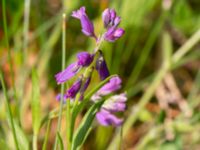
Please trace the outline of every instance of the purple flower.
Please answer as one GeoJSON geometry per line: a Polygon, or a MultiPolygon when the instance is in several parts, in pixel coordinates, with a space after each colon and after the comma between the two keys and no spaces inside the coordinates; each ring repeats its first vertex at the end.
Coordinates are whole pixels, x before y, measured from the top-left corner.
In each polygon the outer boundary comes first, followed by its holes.
{"type": "MultiPolygon", "coordinates": [[[[68,99],[66,98],[74,99],[76,95],[79,91],[81,87],[82,81],[83,80],[79,78],[66,92],[64,95],[64,100],[68,99]]],[[[60,101],[61,97],[61,94],[58,94],[56,97],[56,99],[60,101]]]]}
{"type": "Polygon", "coordinates": [[[102,15],[102,18],[104,22],[104,26],[107,30],[105,34],[104,35],[104,39],[110,42],[113,42],[119,38],[124,34],[124,30],[121,28],[117,28],[117,27],[120,23],[121,22],[121,18],[118,16],[116,14],[115,10],[107,8],[107,10],[106,8],[102,15]]]}
{"type": "Polygon", "coordinates": [[[98,72],[100,76],[100,79],[103,80],[107,78],[110,74],[105,61],[102,55],[99,55],[101,56],[97,59],[96,64],[96,69],[98,72]]]}
{"type": "Polygon", "coordinates": [[[57,83],[60,84],[68,80],[74,76],[75,76],[75,75],[79,70],[80,67],[76,64],[78,63],[73,63],[69,65],[64,71],[60,72],[57,74],[55,76],[57,83]]]}
{"type": "Polygon", "coordinates": [[[90,36],[96,38],[94,31],[94,27],[93,24],[88,17],[85,11],[85,7],[81,7],[79,10],[75,11],[72,12],[72,17],[79,19],[81,23],[82,28],[82,32],[87,36],[90,36]]]}
{"type": "Polygon", "coordinates": [[[93,60],[94,55],[90,54],[87,52],[81,52],[77,54],[78,64],[80,66],[84,66],[82,67],[89,66],[93,60]]]}
{"type": "Polygon", "coordinates": [[[78,79],[70,88],[71,89],[68,89],[65,95],[66,98],[71,98],[71,99],[75,98],[76,95],[79,91],[81,87],[82,81],[82,79],[78,79]]]}
{"type": "MultiPolygon", "coordinates": [[[[56,100],[60,101],[61,99],[61,94],[60,93],[56,95],[56,100]]],[[[64,103],[66,101],[66,97],[64,93],[63,97],[64,103]]]]}
{"type": "Polygon", "coordinates": [[[107,8],[108,9],[105,9],[102,15],[103,23],[104,21],[104,26],[105,28],[109,28],[115,26],[116,28],[119,24],[121,20],[122,19],[118,16],[116,16],[116,14],[115,10],[107,8]]]}
{"type": "Polygon", "coordinates": [[[71,64],[64,70],[55,75],[56,80],[58,84],[64,83],[65,82],[74,76],[75,76],[82,67],[86,67],[90,65],[93,60],[94,55],[91,54],[87,52],[81,52],[77,54],[77,60],[76,62],[71,64]]]}
{"type": "Polygon", "coordinates": [[[123,120],[119,118],[118,118],[114,115],[112,114],[108,111],[104,109],[101,109],[96,115],[97,120],[101,125],[106,126],[112,125],[115,126],[120,126],[123,122],[123,120]]]}
{"type": "Polygon", "coordinates": [[[91,80],[91,77],[90,77],[86,79],[85,84],[84,84],[82,89],[81,92],[85,92],[88,87],[91,80]]]}
{"type": "Polygon", "coordinates": [[[91,99],[94,101],[99,100],[97,99],[101,99],[101,96],[104,96],[116,91],[121,88],[121,82],[122,82],[120,78],[117,76],[112,78],[111,78],[109,82],[106,84],[99,90],[93,95],[91,99]]]}
{"type": "Polygon", "coordinates": [[[102,107],[103,108],[111,112],[120,112],[125,110],[126,109],[126,105],[125,102],[127,101],[127,97],[125,93],[123,93],[121,94],[112,96],[107,100],[105,101],[102,107]]]}
{"type": "Polygon", "coordinates": [[[126,109],[126,105],[125,103],[127,100],[126,94],[125,93],[121,93],[123,94],[113,96],[106,100],[102,106],[100,110],[96,115],[96,117],[99,123],[105,126],[111,125],[118,126],[122,124],[123,120],[124,119],[118,118],[113,114],[111,113],[120,112],[121,112],[125,110],[126,109]]]}
{"type": "Polygon", "coordinates": [[[91,76],[87,78],[83,86],[83,88],[81,88],[80,92],[81,94],[80,99],[81,101],[84,97],[84,93],[88,87],[91,80],[91,76]]]}
{"type": "Polygon", "coordinates": [[[104,35],[104,39],[110,42],[113,42],[118,39],[122,36],[124,36],[122,35],[126,32],[121,28],[111,27],[111,29],[110,27],[104,35]]]}

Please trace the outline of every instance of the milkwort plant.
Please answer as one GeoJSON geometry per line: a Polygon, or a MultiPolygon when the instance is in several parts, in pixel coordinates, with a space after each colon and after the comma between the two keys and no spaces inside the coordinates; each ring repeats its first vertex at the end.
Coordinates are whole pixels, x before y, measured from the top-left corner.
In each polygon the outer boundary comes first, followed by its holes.
{"type": "MultiPolygon", "coordinates": [[[[68,139],[67,145],[68,149],[76,149],[80,148],[87,136],[91,128],[92,123],[95,117],[99,124],[106,126],[119,126],[123,124],[123,119],[116,116],[116,112],[123,112],[126,108],[126,102],[127,98],[125,92],[120,94],[113,94],[121,88],[122,81],[118,75],[110,75],[107,65],[102,52],[100,49],[100,46],[103,41],[114,42],[121,37],[122,37],[125,31],[117,26],[120,24],[121,18],[116,14],[115,10],[107,8],[102,14],[102,18],[105,30],[105,32],[97,37],[94,31],[94,26],[86,13],[85,7],[81,7],[79,10],[73,11],[71,16],[79,20],[81,24],[82,29],[82,33],[89,37],[94,38],[96,42],[96,46],[91,54],[85,51],[78,53],[76,61],[71,64],[66,68],[62,71],[56,74],[55,77],[57,84],[63,85],[71,79],[75,77],[75,82],[65,91],[67,92],[62,91],[57,95],[56,99],[61,102],[60,108],[62,113],[63,106],[62,103],[67,105],[67,109],[68,139]],[[85,93],[92,79],[92,75],[94,71],[98,72],[101,83],[87,93],[85,93]],[[90,106],[88,110],[85,114],[81,123],[74,133],[74,126],[77,115],[86,107],[90,106]]],[[[55,150],[57,146],[57,142],[55,142],[55,150]]],[[[58,118],[62,118],[60,113],[58,118]]],[[[56,141],[58,140],[56,137],[56,141]]]]}

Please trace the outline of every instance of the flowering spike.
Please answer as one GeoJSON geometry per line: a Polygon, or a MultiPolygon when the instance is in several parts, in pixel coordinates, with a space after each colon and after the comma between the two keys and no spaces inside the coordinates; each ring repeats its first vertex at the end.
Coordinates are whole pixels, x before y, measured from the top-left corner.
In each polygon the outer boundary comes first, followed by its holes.
{"type": "Polygon", "coordinates": [[[94,27],[93,24],[88,17],[85,11],[85,7],[81,7],[79,10],[75,11],[72,12],[72,17],[73,17],[80,20],[82,28],[82,32],[87,36],[90,36],[96,38],[94,31],[94,27]]]}

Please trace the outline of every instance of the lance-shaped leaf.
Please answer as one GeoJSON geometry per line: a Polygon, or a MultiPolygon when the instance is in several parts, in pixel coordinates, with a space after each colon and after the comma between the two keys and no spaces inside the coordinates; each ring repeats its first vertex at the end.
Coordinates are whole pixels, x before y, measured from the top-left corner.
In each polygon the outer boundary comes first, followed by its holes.
{"type": "Polygon", "coordinates": [[[40,102],[40,94],[39,81],[37,73],[34,69],[32,72],[32,98],[31,105],[32,111],[32,115],[33,129],[34,135],[37,135],[39,131],[41,121],[41,117],[40,102]]]}
{"type": "Polygon", "coordinates": [[[96,114],[96,113],[103,103],[104,101],[102,100],[98,102],[93,104],[89,110],[88,110],[83,119],[79,127],[76,132],[72,142],[72,150],[76,150],[80,149],[88,135],[91,130],[91,126],[96,114]]]}

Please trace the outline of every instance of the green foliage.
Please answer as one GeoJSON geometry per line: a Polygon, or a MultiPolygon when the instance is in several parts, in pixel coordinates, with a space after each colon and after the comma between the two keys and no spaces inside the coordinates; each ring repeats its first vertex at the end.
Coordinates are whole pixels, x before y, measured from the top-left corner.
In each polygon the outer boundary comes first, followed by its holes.
{"type": "Polygon", "coordinates": [[[99,109],[103,102],[103,101],[104,100],[100,101],[92,105],[90,109],[89,109],[85,115],[74,136],[72,143],[73,143],[72,148],[72,150],[75,150],[80,149],[83,144],[83,143],[87,137],[90,131],[91,126],[94,118],[98,109],[99,109]]]}

